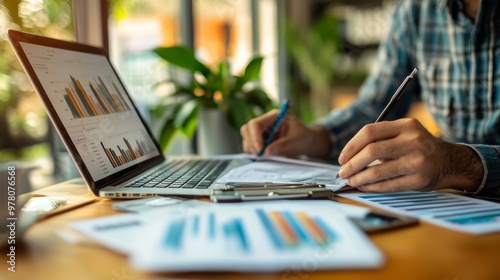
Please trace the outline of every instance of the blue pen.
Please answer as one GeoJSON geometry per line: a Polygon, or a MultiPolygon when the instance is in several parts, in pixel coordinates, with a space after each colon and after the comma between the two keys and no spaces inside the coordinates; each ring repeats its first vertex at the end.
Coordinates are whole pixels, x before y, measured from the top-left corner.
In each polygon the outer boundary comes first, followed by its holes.
{"type": "Polygon", "coordinates": [[[280,108],[278,115],[276,119],[272,125],[270,129],[270,132],[265,140],[264,144],[262,148],[259,152],[257,156],[259,156],[259,157],[263,155],[265,150],[272,141],[274,137],[274,136],[285,117],[289,107],[289,100],[287,99],[286,98],[280,108]]]}

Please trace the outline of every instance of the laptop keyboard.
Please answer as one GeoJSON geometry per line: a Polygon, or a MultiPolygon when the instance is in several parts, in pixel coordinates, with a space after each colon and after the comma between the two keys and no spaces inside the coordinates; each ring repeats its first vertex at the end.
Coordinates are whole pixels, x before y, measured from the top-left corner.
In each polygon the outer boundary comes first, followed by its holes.
{"type": "Polygon", "coordinates": [[[177,160],[168,162],[163,166],[154,172],[129,183],[124,187],[137,188],[186,188],[207,189],[224,170],[230,162],[232,160],[177,160]]]}

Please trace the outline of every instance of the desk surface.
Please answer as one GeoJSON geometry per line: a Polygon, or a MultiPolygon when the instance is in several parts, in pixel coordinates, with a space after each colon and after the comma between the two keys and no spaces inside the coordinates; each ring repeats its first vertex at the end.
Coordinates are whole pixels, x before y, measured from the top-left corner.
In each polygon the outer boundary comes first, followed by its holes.
{"type": "MultiPolygon", "coordinates": [[[[152,274],[134,269],[124,256],[95,245],[76,245],[65,242],[56,234],[59,230],[65,228],[69,223],[80,220],[110,215],[119,213],[112,209],[113,200],[103,199],[76,209],[45,219],[32,226],[24,236],[25,242],[23,247],[16,247],[16,273],[7,271],[6,253],[2,252],[0,279],[109,279],[113,280],[166,279],[272,279],[289,280],[338,279],[437,279],[441,280],[484,279],[500,279],[500,233],[476,236],[442,228],[423,222],[416,226],[373,234],[370,237],[383,253],[386,259],[385,263],[380,269],[359,270],[316,271],[307,267],[291,271],[267,274],[219,273],[204,273],[152,274]]],[[[337,198],[340,202],[358,205],[361,204],[342,198],[337,198]]]]}

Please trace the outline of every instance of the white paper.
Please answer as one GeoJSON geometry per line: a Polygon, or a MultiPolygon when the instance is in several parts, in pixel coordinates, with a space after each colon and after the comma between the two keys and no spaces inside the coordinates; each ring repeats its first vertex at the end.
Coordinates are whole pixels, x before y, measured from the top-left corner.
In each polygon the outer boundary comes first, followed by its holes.
{"type": "Polygon", "coordinates": [[[322,168],[335,169],[337,172],[340,168],[340,166],[321,162],[306,160],[297,159],[280,156],[264,156],[260,157],[256,157],[255,160],[257,161],[266,162],[264,161],[278,162],[289,163],[293,164],[309,166],[313,166],[322,168]]]}
{"type": "Polygon", "coordinates": [[[151,223],[156,223],[171,216],[175,217],[202,213],[214,204],[195,200],[187,201],[147,211],[136,213],[116,215],[81,221],[70,224],[70,227],[91,238],[100,244],[114,251],[124,254],[131,254],[141,249],[145,244],[146,239],[149,237],[149,233],[144,230],[151,223]]]}
{"type": "Polygon", "coordinates": [[[303,267],[309,269],[313,266],[316,270],[325,269],[370,268],[379,267],[383,261],[383,256],[364,234],[348,220],[345,214],[360,215],[366,208],[344,205],[330,201],[310,201],[280,201],[225,204],[204,203],[186,207],[181,203],[135,214],[124,214],[72,223],[70,227],[112,250],[128,255],[135,266],[148,271],[267,271],[290,270],[303,267]],[[281,248],[277,247],[259,216],[258,211],[267,215],[274,211],[286,215],[305,215],[327,228],[322,233],[328,233],[326,242],[318,244],[310,235],[296,235],[299,242],[296,247],[288,244],[281,248]],[[177,235],[175,240],[171,240],[172,227],[182,224],[182,235],[177,235]],[[236,220],[241,227],[241,235],[235,235],[234,226],[236,220]],[[245,244],[238,236],[245,236],[245,244]]]}
{"type": "Polygon", "coordinates": [[[336,179],[335,177],[339,170],[340,166],[322,164],[318,163],[306,164],[309,162],[297,161],[301,164],[296,163],[297,160],[275,161],[271,160],[258,161],[252,162],[239,167],[233,168],[215,182],[223,185],[229,182],[238,182],[247,183],[251,182],[293,183],[312,183],[323,184],[328,188],[334,191],[337,191],[346,186],[346,180],[340,179],[336,179]]]}
{"type": "Polygon", "coordinates": [[[374,194],[357,192],[355,193],[343,193],[338,195],[372,205],[390,211],[405,215],[412,216],[443,227],[473,234],[481,234],[500,231],[500,205],[497,203],[444,192],[409,192],[378,194],[374,194]]]}
{"type": "Polygon", "coordinates": [[[350,268],[372,268],[380,266],[383,260],[381,253],[371,243],[368,238],[341,213],[337,210],[335,201],[275,201],[273,202],[262,202],[231,204],[217,204],[200,214],[168,218],[156,223],[149,223],[146,232],[150,233],[147,243],[142,249],[131,255],[132,263],[138,268],[150,271],[266,271],[293,270],[298,267],[313,265],[315,269],[350,268]],[[321,220],[334,237],[319,245],[305,237],[296,245],[282,244],[278,246],[259,217],[259,211],[265,215],[272,213],[285,213],[289,215],[305,214],[315,220],[321,220]],[[234,233],[232,227],[237,221],[241,231],[239,235],[234,233]],[[171,234],[176,230],[180,230],[180,234],[171,234]]]}

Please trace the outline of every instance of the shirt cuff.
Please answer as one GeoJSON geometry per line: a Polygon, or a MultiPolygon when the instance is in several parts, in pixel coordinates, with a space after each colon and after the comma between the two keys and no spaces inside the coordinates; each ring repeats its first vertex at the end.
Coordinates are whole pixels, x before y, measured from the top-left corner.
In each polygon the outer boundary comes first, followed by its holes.
{"type": "Polygon", "coordinates": [[[479,156],[483,164],[484,170],[484,174],[482,182],[477,191],[471,194],[479,197],[496,198],[500,198],[500,156],[499,151],[492,147],[487,145],[471,144],[463,144],[473,148],[479,156]]]}

